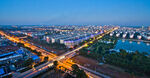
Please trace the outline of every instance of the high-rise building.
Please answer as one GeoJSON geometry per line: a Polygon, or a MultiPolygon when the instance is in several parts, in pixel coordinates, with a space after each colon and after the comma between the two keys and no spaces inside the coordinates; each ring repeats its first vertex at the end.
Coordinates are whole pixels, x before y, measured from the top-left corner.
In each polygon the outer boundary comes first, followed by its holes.
{"type": "Polygon", "coordinates": [[[142,26],[142,31],[144,28],[144,26],[142,26]]]}
{"type": "Polygon", "coordinates": [[[150,26],[149,25],[148,30],[150,30],[150,26]]]}

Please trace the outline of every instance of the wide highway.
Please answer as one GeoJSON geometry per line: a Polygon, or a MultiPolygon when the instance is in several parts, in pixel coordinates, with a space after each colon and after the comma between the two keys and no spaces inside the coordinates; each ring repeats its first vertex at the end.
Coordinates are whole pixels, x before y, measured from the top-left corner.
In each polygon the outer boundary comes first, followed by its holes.
{"type": "MultiPolygon", "coordinates": [[[[104,35],[109,33],[115,30],[116,29],[111,29],[113,30],[110,30],[104,33],[105,34],[100,34],[99,36],[88,42],[87,42],[83,45],[79,47],[78,47],[75,49],[71,51],[65,53],[59,56],[56,56],[56,55],[46,51],[45,50],[34,45],[29,43],[30,42],[26,42],[15,37],[16,38],[7,35],[2,31],[0,31],[1,36],[2,35],[5,35],[6,37],[6,38],[10,39],[10,40],[18,43],[19,42],[23,43],[25,46],[30,47],[31,47],[31,49],[35,50],[39,50],[40,53],[41,51],[44,56],[49,55],[50,55],[50,59],[51,59],[50,61],[39,66],[34,69],[31,69],[18,75],[17,78],[29,78],[33,77],[38,74],[44,71],[53,65],[53,61],[57,60],[58,61],[64,60],[64,59],[68,58],[72,58],[76,53],[76,51],[78,51],[84,47],[85,47],[92,42],[96,40],[101,39],[104,35]]],[[[77,65],[82,69],[92,78],[93,75],[93,78],[98,77],[110,78],[110,77],[100,73],[87,68],[83,66],[77,65]]],[[[15,78],[17,77],[12,77],[15,78]]]]}

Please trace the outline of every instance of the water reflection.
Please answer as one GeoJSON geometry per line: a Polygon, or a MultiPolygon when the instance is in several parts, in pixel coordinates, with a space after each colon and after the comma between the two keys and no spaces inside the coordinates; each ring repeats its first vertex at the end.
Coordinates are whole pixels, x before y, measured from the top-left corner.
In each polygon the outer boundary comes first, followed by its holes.
{"type": "Polygon", "coordinates": [[[137,43],[138,44],[140,44],[139,40],[137,43]]]}
{"type": "Polygon", "coordinates": [[[123,44],[125,41],[123,38],[122,40],[123,44]]]}
{"type": "Polygon", "coordinates": [[[132,41],[129,41],[129,43],[132,43],[132,41]]]}
{"type": "Polygon", "coordinates": [[[149,43],[145,43],[147,44],[148,47],[149,45],[149,43]]]}

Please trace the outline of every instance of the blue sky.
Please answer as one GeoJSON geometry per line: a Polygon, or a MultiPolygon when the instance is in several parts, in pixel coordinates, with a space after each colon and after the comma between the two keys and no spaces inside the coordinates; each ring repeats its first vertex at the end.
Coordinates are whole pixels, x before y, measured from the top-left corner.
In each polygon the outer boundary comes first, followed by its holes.
{"type": "Polygon", "coordinates": [[[125,25],[150,25],[150,0],[0,0],[0,24],[106,24],[125,25]]]}

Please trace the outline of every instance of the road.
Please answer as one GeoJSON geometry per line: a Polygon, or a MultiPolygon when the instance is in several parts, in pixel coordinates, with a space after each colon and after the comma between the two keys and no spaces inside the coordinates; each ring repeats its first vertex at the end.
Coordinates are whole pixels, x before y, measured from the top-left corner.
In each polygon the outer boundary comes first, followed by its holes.
{"type": "MultiPolygon", "coordinates": [[[[103,37],[104,35],[109,33],[115,30],[115,29],[111,30],[110,30],[106,32],[107,33],[101,35],[101,34],[97,37],[81,46],[71,51],[65,53],[65,54],[58,56],[56,56],[56,55],[46,51],[45,50],[34,45],[29,43],[29,42],[22,40],[19,39],[15,37],[11,37],[5,34],[4,32],[0,31],[1,36],[2,35],[5,35],[9,40],[19,43],[23,43],[26,47],[30,47],[31,49],[36,50],[39,52],[42,52],[42,55],[45,56],[49,55],[49,56],[51,60],[52,61],[50,61],[35,68],[37,70],[34,70],[32,69],[20,74],[20,75],[17,76],[17,78],[29,78],[33,77],[38,74],[42,72],[47,69],[47,68],[52,66],[53,65],[53,61],[58,60],[56,61],[60,61],[67,58],[72,58],[76,53],[76,51],[78,51],[84,47],[85,47],[89,46],[87,45],[95,41],[96,40],[97,40],[103,37]]],[[[86,73],[87,71],[87,74],[91,76],[93,75],[93,78],[98,77],[110,78],[110,77],[100,73],[87,68],[79,65],[79,67],[85,71],[86,73]],[[97,75],[99,76],[96,76],[97,75]]],[[[14,78],[16,78],[15,76],[14,78]]]]}
{"type": "Polygon", "coordinates": [[[111,78],[108,76],[100,73],[87,68],[78,64],[77,65],[86,72],[89,72],[95,74],[97,76],[99,76],[105,78],[111,78]]]}
{"type": "Polygon", "coordinates": [[[44,71],[47,69],[49,68],[47,67],[51,67],[53,65],[53,61],[49,61],[49,62],[43,64],[37,67],[34,68],[36,69],[32,69],[27,71],[23,73],[22,73],[16,77],[13,78],[31,78],[44,71]]]}

